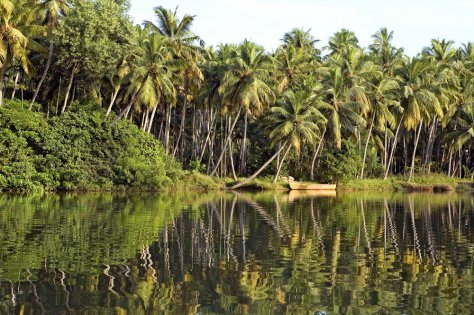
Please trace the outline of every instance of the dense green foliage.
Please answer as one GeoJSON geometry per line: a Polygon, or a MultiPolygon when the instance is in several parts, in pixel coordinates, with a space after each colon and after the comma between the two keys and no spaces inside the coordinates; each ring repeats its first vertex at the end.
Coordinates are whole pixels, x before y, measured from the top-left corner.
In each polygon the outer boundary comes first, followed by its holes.
{"type": "MultiPolygon", "coordinates": [[[[316,179],[321,181],[340,182],[344,182],[351,179],[357,178],[361,168],[363,161],[358,149],[355,144],[349,141],[343,141],[341,150],[333,149],[329,149],[324,151],[320,158],[320,167],[316,179]]],[[[383,166],[378,162],[376,154],[371,151],[366,160],[366,176],[373,178],[378,178],[383,176],[383,166]]]]}
{"type": "MultiPolygon", "coordinates": [[[[284,34],[281,46],[271,54],[256,43],[245,40],[240,45],[223,44],[216,47],[205,47],[202,39],[191,31],[195,17],[160,7],[155,8],[156,20],[134,26],[128,14],[128,1],[96,0],[0,0],[1,29],[0,56],[0,107],[5,96],[29,100],[31,110],[44,112],[48,117],[64,115],[63,119],[51,119],[51,125],[59,132],[70,119],[67,111],[80,109],[91,116],[92,122],[76,126],[85,133],[94,123],[96,114],[88,112],[91,104],[106,109],[107,117],[117,115],[117,120],[129,120],[160,141],[167,153],[180,161],[181,165],[213,176],[251,179],[258,175],[273,176],[276,182],[279,174],[292,175],[300,180],[339,181],[379,177],[386,178],[390,175],[403,176],[410,181],[415,174],[443,173],[450,177],[474,178],[474,45],[468,43],[458,48],[449,40],[434,40],[417,56],[405,56],[403,49],[393,45],[393,32],[383,28],[375,32],[370,47],[361,47],[355,34],[345,28],[334,34],[322,50],[315,46],[318,42],[308,30],[294,29],[284,34]]],[[[44,182],[49,186],[83,187],[92,175],[78,173],[77,156],[63,157],[70,173],[61,179],[56,175],[51,179],[32,162],[20,159],[3,171],[12,175],[34,168],[40,172],[26,181],[44,182]],[[77,182],[70,184],[71,177],[77,182]]],[[[95,149],[80,158],[90,165],[94,184],[105,187],[113,183],[126,184],[128,175],[117,172],[108,173],[111,167],[92,160],[109,154],[115,148],[95,149]]],[[[130,157],[124,156],[115,163],[134,164],[130,157]]],[[[104,136],[98,131],[91,138],[104,136]]]]}
{"type": "Polygon", "coordinates": [[[41,114],[29,110],[25,104],[9,101],[0,108],[0,181],[0,190],[31,190],[44,188],[50,190],[110,189],[114,187],[138,187],[142,189],[159,189],[181,177],[180,165],[165,153],[160,143],[151,136],[143,132],[127,121],[119,121],[116,125],[100,111],[93,111],[87,106],[78,106],[76,111],[70,111],[62,115],[47,119],[41,114]]]}

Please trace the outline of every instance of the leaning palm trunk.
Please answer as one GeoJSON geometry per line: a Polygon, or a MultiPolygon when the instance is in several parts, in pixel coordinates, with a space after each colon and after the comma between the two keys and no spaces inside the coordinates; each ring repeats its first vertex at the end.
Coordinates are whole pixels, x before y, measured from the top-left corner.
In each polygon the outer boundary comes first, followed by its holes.
{"type": "Polygon", "coordinates": [[[107,116],[111,113],[113,106],[119,93],[120,89],[120,85],[118,85],[115,89],[115,90],[111,98],[111,100],[109,104],[109,106],[107,110],[106,115],[107,116]]]}
{"type": "Polygon", "coordinates": [[[114,124],[124,116],[125,116],[125,119],[130,111],[130,110],[133,105],[137,100],[141,93],[145,83],[147,79],[147,75],[142,81],[138,89],[135,91],[134,92],[131,99],[127,106],[123,109],[117,117],[114,122],[114,124]]]}
{"type": "Polygon", "coordinates": [[[372,135],[373,126],[375,118],[375,114],[374,112],[372,119],[368,134],[364,150],[363,161],[360,175],[360,179],[364,179],[364,172],[366,159],[368,147],[370,141],[371,133],[372,135]]]}
{"type": "Polygon", "coordinates": [[[210,176],[213,176],[215,174],[221,163],[225,154],[227,147],[229,144],[230,143],[233,132],[234,129],[239,118],[240,114],[242,110],[242,106],[241,105],[237,113],[234,121],[232,125],[226,140],[222,149],[221,153],[217,162],[213,170],[210,174],[210,176]]]}
{"type": "Polygon", "coordinates": [[[275,159],[286,146],[287,142],[285,142],[274,155],[253,174],[242,182],[235,185],[230,188],[232,189],[236,189],[243,186],[244,185],[255,178],[256,177],[275,159]]]}
{"type": "Polygon", "coordinates": [[[291,146],[288,146],[288,147],[279,164],[277,168],[277,171],[274,178],[273,183],[276,183],[279,177],[280,172],[284,162],[287,156],[288,155],[291,148],[291,146]]]}
{"type": "Polygon", "coordinates": [[[75,69],[73,68],[71,72],[71,74],[68,85],[66,92],[64,101],[63,106],[61,110],[61,113],[64,113],[66,109],[69,98],[69,95],[71,91],[72,85],[74,79],[75,73],[75,69]]]}
{"type": "Polygon", "coordinates": [[[415,160],[416,152],[422,127],[423,123],[424,122],[421,122],[417,133],[415,130],[415,140],[413,152],[412,156],[410,172],[408,181],[409,183],[412,179],[414,172],[415,160]]]}
{"type": "Polygon", "coordinates": [[[53,39],[51,38],[49,47],[48,58],[45,67],[44,71],[36,89],[30,105],[30,111],[35,101],[45,80],[51,64],[53,54],[54,44],[53,39]]]}

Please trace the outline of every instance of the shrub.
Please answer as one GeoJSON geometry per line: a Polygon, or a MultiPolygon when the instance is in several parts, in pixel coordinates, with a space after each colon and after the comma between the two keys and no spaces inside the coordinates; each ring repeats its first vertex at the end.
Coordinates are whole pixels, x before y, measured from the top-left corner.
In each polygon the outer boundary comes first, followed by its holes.
{"type": "MultiPolygon", "coordinates": [[[[48,122],[43,115],[31,112],[18,102],[8,102],[5,106],[0,108],[0,190],[31,190],[41,188],[48,190],[60,189],[65,190],[110,189],[117,187],[126,187],[150,190],[161,188],[181,177],[183,173],[178,163],[166,154],[159,141],[127,121],[119,121],[116,125],[100,111],[87,111],[79,109],[75,112],[70,112],[51,118],[48,122]]],[[[87,105],[79,108],[93,108],[87,105]]]]}
{"type": "MultiPolygon", "coordinates": [[[[318,181],[323,182],[347,182],[348,180],[355,179],[360,173],[361,167],[363,162],[363,158],[360,153],[357,144],[344,139],[341,150],[330,148],[323,151],[320,158],[320,163],[317,174],[318,181]]],[[[378,162],[378,158],[375,152],[369,150],[366,157],[365,174],[367,178],[379,177],[383,175],[383,166],[378,162]]]]}

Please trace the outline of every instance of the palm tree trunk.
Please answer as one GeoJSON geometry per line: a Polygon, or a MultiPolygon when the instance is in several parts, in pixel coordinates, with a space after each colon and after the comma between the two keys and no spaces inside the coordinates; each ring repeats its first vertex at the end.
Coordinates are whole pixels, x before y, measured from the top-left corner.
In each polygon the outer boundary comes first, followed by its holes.
{"type": "Polygon", "coordinates": [[[181,139],[182,138],[185,126],[186,116],[187,99],[188,89],[187,84],[185,81],[184,92],[184,98],[182,110],[182,114],[180,128],[178,136],[173,153],[173,157],[175,156],[179,147],[181,139]]]}
{"type": "Polygon", "coordinates": [[[111,98],[111,100],[109,106],[107,110],[106,115],[107,117],[110,114],[117,97],[119,93],[120,89],[120,85],[118,85],[115,90],[111,98]]]}
{"type": "Polygon", "coordinates": [[[51,64],[53,54],[54,46],[53,38],[51,36],[49,47],[48,58],[43,73],[36,89],[35,90],[30,106],[30,111],[35,101],[45,80],[51,64]]]}
{"type": "Polygon", "coordinates": [[[310,177],[313,182],[314,180],[314,170],[317,158],[319,154],[321,148],[324,141],[324,137],[327,129],[327,127],[325,127],[319,143],[315,152],[313,156],[311,168],[311,172],[310,177]]]}
{"type": "Polygon", "coordinates": [[[280,162],[277,168],[277,171],[274,178],[273,183],[276,183],[278,180],[279,175],[283,164],[286,158],[290,151],[291,147],[291,145],[289,145],[280,162]]]}
{"type": "Polygon", "coordinates": [[[141,129],[144,131],[146,131],[148,123],[149,115],[149,109],[147,108],[144,112],[142,116],[142,124],[141,129]]]}
{"type": "Polygon", "coordinates": [[[414,172],[415,161],[417,146],[418,146],[419,138],[420,136],[423,123],[424,122],[420,122],[420,125],[418,129],[418,132],[414,131],[416,132],[414,146],[411,163],[410,174],[408,180],[409,183],[412,180],[414,172]]]}
{"type": "Polygon", "coordinates": [[[240,174],[243,175],[246,173],[246,160],[245,156],[246,150],[247,130],[248,126],[248,113],[249,112],[245,111],[244,118],[244,131],[241,149],[240,156],[240,174]]]}
{"type": "Polygon", "coordinates": [[[240,106],[235,118],[235,119],[232,125],[229,133],[222,149],[218,160],[213,170],[210,174],[210,176],[213,176],[216,172],[218,168],[221,163],[225,153],[228,145],[231,139],[233,132],[234,129],[239,118],[240,114],[242,110],[242,106],[240,106]]]}
{"type": "Polygon", "coordinates": [[[368,147],[369,143],[373,128],[373,126],[375,118],[375,112],[374,112],[368,134],[364,150],[363,161],[360,175],[360,179],[364,179],[364,172],[366,159],[368,147]]]}
{"type": "Polygon", "coordinates": [[[200,156],[199,161],[200,162],[201,162],[205,153],[207,144],[209,143],[209,150],[211,150],[211,143],[210,139],[211,139],[212,128],[215,124],[217,114],[216,112],[213,116],[212,113],[212,108],[210,111],[210,118],[208,122],[208,131],[202,147],[200,156]]]}
{"type": "Polygon", "coordinates": [[[153,123],[156,112],[158,106],[158,102],[157,102],[154,107],[151,113],[150,120],[149,118],[147,129],[146,127],[146,132],[149,133],[151,132],[151,130],[153,123]]]}
{"type": "Polygon", "coordinates": [[[233,178],[236,182],[237,180],[238,179],[235,171],[233,155],[232,151],[232,140],[231,143],[229,145],[229,152],[231,167],[233,178]]]}
{"type": "Polygon", "coordinates": [[[129,113],[131,108],[138,98],[141,93],[142,89],[143,89],[144,83],[147,79],[146,77],[141,83],[139,89],[134,92],[130,101],[126,107],[121,111],[117,117],[114,122],[114,124],[124,116],[124,114],[126,118],[128,114],[129,113]]]}
{"type": "Polygon", "coordinates": [[[166,110],[165,123],[164,142],[164,146],[167,153],[169,153],[170,139],[171,118],[172,110],[172,108],[171,107],[168,103],[166,110]]]}
{"type": "Polygon", "coordinates": [[[384,128],[385,126],[384,139],[384,152],[383,165],[385,168],[388,162],[388,129],[387,122],[385,122],[384,128]]]}
{"type": "Polygon", "coordinates": [[[20,77],[20,71],[17,71],[14,82],[14,86],[11,98],[13,100],[15,96],[18,85],[19,75],[20,77]]]}
{"type": "Polygon", "coordinates": [[[65,97],[62,109],[61,108],[61,113],[64,113],[66,109],[69,97],[69,96],[71,89],[75,74],[75,72],[74,67],[73,70],[72,69],[71,74],[68,85],[65,97]]]}
{"type": "Polygon", "coordinates": [[[388,174],[390,170],[394,155],[397,146],[398,140],[398,136],[401,126],[403,120],[403,116],[402,116],[396,130],[396,132],[394,136],[394,142],[392,146],[388,162],[386,166],[384,177],[384,180],[386,180],[388,176],[388,174]]]}
{"type": "Polygon", "coordinates": [[[0,106],[4,105],[3,104],[4,88],[5,87],[4,80],[6,69],[8,63],[6,61],[2,64],[4,64],[4,66],[0,68],[0,106]]]}
{"type": "Polygon", "coordinates": [[[437,117],[434,117],[430,129],[429,133],[429,137],[427,146],[424,164],[425,164],[425,168],[428,174],[430,173],[431,169],[431,163],[434,145],[434,144],[436,137],[435,137],[437,125],[438,122],[437,117]]]}
{"type": "Polygon", "coordinates": [[[253,174],[242,182],[239,183],[231,187],[230,189],[236,189],[243,186],[244,185],[255,178],[257,176],[275,159],[286,146],[287,142],[285,142],[275,154],[266,162],[253,174]]]}

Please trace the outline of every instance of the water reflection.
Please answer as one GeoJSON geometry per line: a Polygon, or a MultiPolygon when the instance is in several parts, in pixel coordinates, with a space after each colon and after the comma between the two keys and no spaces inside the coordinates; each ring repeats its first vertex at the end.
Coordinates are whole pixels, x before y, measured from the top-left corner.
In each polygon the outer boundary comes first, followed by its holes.
{"type": "Polygon", "coordinates": [[[226,313],[271,314],[312,314],[320,310],[330,314],[405,314],[410,312],[453,314],[470,314],[474,308],[474,225],[474,197],[470,195],[442,194],[361,194],[357,193],[330,195],[268,193],[258,194],[233,193],[189,194],[183,195],[133,195],[99,194],[26,197],[0,196],[0,258],[0,311],[7,313],[156,313],[203,314],[226,313]]]}

